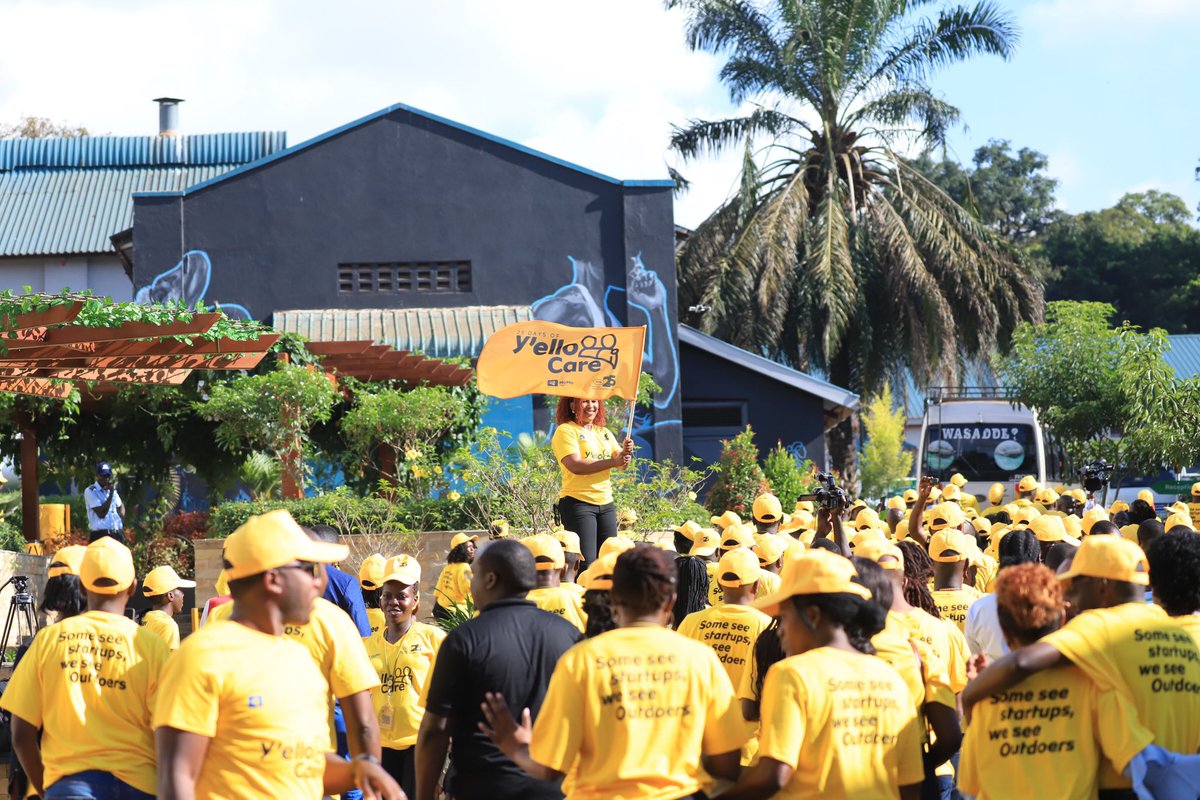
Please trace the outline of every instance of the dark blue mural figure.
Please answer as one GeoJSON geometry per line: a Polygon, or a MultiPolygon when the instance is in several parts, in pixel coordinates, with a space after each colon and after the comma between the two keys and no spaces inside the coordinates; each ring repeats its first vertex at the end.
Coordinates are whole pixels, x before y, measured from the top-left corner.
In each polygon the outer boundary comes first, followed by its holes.
{"type": "Polygon", "coordinates": [[[660,418],[658,412],[669,407],[679,390],[679,366],[674,327],[669,317],[669,294],[657,273],[646,268],[639,253],[632,259],[633,265],[627,276],[628,288],[604,284],[603,269],[589,261],[580,261],[568,255],[572,268],[571,280],[553,293],[530,304],[536,319],[577,327],[630,326],[645,325],[647,329],[646,350],[643,361],[643,371],[648,372],[663,389],[654,400],[654,409],[638,409],[634,419],[633,438],[645,452],[651,451],[645,437],[652,429],[666,425],[681,425],[681,420],[660,418]],[[628,309],[629,321],[624,324],[612,306],[628,309]]]}
{"type": "MultiPolygon", "coordinates": [[[[212,263],[207,253],[201,250],[193,250],[185,253],[179,262],[172,268],[158,275],[147,285],[138,290],[135,299],[136,303],[162,303],[170,301],[181,301],[189,307],[195,307],[197,303],[207,306],[206,294],[211,281],[212,263]]],[[[252,319],[249,310],[238,303],[211,303],[232,319],[252,319]]]]}

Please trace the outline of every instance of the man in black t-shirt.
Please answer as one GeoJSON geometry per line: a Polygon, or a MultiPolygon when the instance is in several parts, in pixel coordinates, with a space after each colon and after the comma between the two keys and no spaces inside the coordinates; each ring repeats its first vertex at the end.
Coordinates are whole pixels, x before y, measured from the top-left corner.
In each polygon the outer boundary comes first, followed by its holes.
{"type": "Polygon", "coordinates": [[[416,745],[417,800],[433,800],[437,782],[451,741],[450,787],[455,800],[560,800],[563,796],[558,783],[534,780],[502,753],[479,729],[485,692],[500,692],[513,708],[529,708],[535,720],[559,657],[582,637],[578,629],[564,619],[540,610],[524,596],[536,586],[536,566],[531,552],[517,541],[500,539],[482,545],[474,563],[471,590],[480,615],[452,630],[440,647],[431,679],[426,706],[416,745]]]}

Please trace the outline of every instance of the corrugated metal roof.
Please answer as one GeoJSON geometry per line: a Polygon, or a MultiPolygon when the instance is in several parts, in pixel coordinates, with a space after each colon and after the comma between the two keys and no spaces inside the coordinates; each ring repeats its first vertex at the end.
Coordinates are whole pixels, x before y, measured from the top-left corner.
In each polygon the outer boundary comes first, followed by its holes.
{"type": "Polygon", "coordinates": [[[430,308],[290,310],[275,311],[272,322],[276,330],[299,334],[312,341],[340,341],[369,340],[401,350],[418,351],[431,357],[478,356],[485,342],[494,332],[507,325],[532,319],[530,306],[469,306],[465,307],[430,308]]]}
{"type": "Polygon", "coordinates": [[[1178,378],[1187,379],[1200,375],[1200,334],[1169,335],[1170,348],[1164,355],[1164,361],[1174,369],[1178,378]]]}
{"type": "Polygon", "coordinates": [[[114,251],[109,236],[131,226],[133,215],[132,193],[143,191],[175,191],[230,170],[230,166],[136,169],[25,170],[0,174],[0,256],[101,253],[114,251]]]}
{"type": "Polygon", "coordinates": [[[21,139],[0,140],[0,171],[30,168],[72,168],[239,165],[270,155],[286,148],[286,133],[282,131],[270,132],[223,133],[172,137],[152,136],[96,136],[69,138],[21,139]]]}
{"type": "Polygon", "coordinates": [[[0,256],[65,255],[113,252],[110,236],[133,225],[133,192],[176,192],[210,180],[250,161],[261,159],[286,148],[285,132],[253,132],[181,136],[94,137],[0,140],[0,256]]]}

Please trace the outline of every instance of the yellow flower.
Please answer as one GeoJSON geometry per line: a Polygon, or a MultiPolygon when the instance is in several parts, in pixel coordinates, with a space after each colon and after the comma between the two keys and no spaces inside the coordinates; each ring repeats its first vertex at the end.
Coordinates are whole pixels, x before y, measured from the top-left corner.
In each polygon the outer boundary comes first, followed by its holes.
{"type": "Polygon", "coordinates": [[[408,461],[413,461],[418,459],[422,456],[420,450],[414,448],[410,448],[405,450],[405,459],[408,461]]]}
{"type": "Polygon", "coordinates": [[[697,497],[697,493],[694,491],[689,491],[687,494],[689,501],[696,501],[697,497]]]}
{"type": "Polygon", "coordinates": [[[462,498],[460,493],[453,490],[447,493],[447,499],[453,501],[457,501],[462,498]]]}
{"type": "Polygon", "coordinates": [[[412,475],[416,478],[423,478],[428,475],[427,471],[423,468],[419,466],[414,466],[412,469],[412,475]]]}

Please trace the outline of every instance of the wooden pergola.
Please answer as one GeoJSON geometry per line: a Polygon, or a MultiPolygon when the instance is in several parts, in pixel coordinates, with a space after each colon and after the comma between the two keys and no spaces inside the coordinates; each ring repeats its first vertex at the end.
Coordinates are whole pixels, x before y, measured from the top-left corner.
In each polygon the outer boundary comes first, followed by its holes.
{"type": "MultiPolygon", "coordinates": [[[[164,308],[157,321],[129,321],[110,327],[80,324],[77,319],[92,297],[66,294],[34,296],[50,307],[40,310],[0,317],[0,391],[64,399],[77,389],[83,397],[99,398],[116,393],[122,384],[181,384],[193,369],[220,370],[241,370],[255,367],[280,337],[279,333],[259,333],[257,326],[225,322],[248,339],[213,332],[225,316],[217,312],[189,312],[164,308]]],[[[19,421],[22,437],[21,450],[23,533],[27,542],[37,542],[40,536],[38,484],[38,441],[32,418],[26,415],[19,421]]]]}
{"type": "Polygon", "coordinates": [[[388,345],[380,345],[368,340],[349,341],[315,341],[305,343],[309,352],[320,359],[322,367],[329,373],[369,381],[397,380],[416,385],[423,383],[432,385],[459,386],[465,385],[473,374],[472,368],[404,350],[397,350],[388,345]]]}

